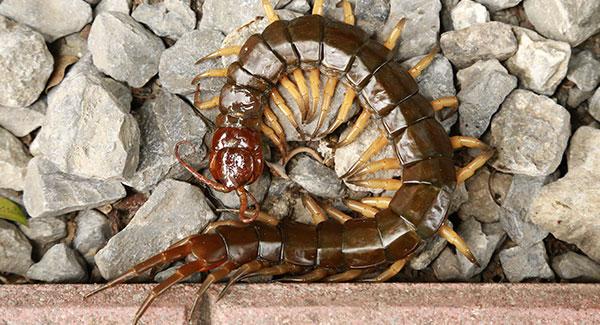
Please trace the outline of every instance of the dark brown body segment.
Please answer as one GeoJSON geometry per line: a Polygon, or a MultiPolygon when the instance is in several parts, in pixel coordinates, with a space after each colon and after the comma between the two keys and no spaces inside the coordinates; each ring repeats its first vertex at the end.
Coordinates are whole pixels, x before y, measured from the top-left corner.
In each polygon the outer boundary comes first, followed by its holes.
{"type": "Polygon", "coordinates": [[[259,34],[254,34],[243,44],[238,60],[246,71],[253,75],[269,81],[274,84],[278,81],[281,75],[286,69],[285,63],[281,61],[265,42],[259,34]]]}
{"type": "Polygon", "coordinates": [[[373,73],[389,60],[391,56],[391,51],[381,44],[373,40],[368,40],[366,44],[358,50],[350,69],[346,75],[346,80],[348,84],[358,90],[362,89],[366,84],[373,73]]]}
{"type": "Polygon", "coordinates": [[[313,15],[309,16],[301,16],[289,22],[288,29],[291,40],[296,49],[301,61],[303,69],[306,67],[315,67],[321,62],[322,56],[322,49],[323,27],[325,18],[317,15],[313,15]]]}
{"type": "Polygon", "coordinates": [[[321,64],[324,72],[332,74],[337,74],[345,72],[349,70],[354,56],[362,46],[368,40],[368,34],[357,28],[348,28],[348,25],[340,22],[328,20],[324,25],[323,34],[323,56],[321,64]]]}
{"type": "Polygon", "coordinates": [[[292,43],[292,41],[288,31],[288,22],[283,20],[279,20],[272,23],[268,26],[265,29],[262,33],[262,37],[271,49],[287,66],[287,71],[297,68],[300,64],[300,58],[295,48],[292,43]]]}

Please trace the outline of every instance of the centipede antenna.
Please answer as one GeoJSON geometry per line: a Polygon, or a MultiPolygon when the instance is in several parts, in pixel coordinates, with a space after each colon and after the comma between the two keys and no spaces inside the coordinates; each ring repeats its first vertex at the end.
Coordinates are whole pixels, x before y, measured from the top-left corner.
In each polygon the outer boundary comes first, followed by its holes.
{"type": "Polygon", "coordinates": [[[320,15],[322,16],[323,14],[324,0],[315,0],[312,12],[313,15],[320,15]]]}
{"type": "Polygon", "coordinates": [[[293,71],[292,74],[303,100],[304,106],[301,110],[302,114],[301,119],[303,123],[306,119],[311,108],[310,107],[309,91],[306,80],[303,73],[302,69],[298,68],[293,71]]]}
{"type": "Polygon", "coordinates": [[[432,63],[439,51],[439,47],[435,46],[434,46],[430,52],[424,57],[413,67],[407,72],[415,79],[420,76],[423,71],[432,63]]]}
{"type": "Polygon", "coordinates": [[[346,181],[349,183],[358,186],[373,189],[395,191],[399,190],[402,186],[402,181],[397,179],[393,179],[376,179],[358,180],[346,181]]]}
{"type": "Polygon", "coordinates": [[[328,129],[319,136],[324,136],[333,133],[348,117],[350,109],[353,103],[356,96],[356,92],[349,86],[346,86],[346,90],[343,101],[337,115],[335,119],[328,128],[328,129]]]}
{"type": "Polygon", "coordinates": [[[340,5],[343,9],[344,15],[344,23],[351,25],[355,25],[355,18],[353,14],[352,7],[350,2],[346,0],[341,0],[341,1],[337,3],[336,7],[340,7],[340,5]]]}
{"type": "Polygon", "coordinates": [[[204,184],[218,191],[226,193],[230,192],[232,190],[223,185],[207,178],[194,169],[191,165],[182,159],[179,152],[180,146],[183,144],[187,144],[192,145],[191,141],[185,140],[178,142],[175,146],[175,156],[179,163],[199,181],[204,184]]]}
{"type": "Polygon", "coordinates": [[[349,132],[347,133],[345,138],[340,140],[333,148],[340,148],[345,146],[351,143],[363,132],[367,125],[370,120],[372,114],[366,109],[364,107],[361,113],[354,124],[351,128],[349,132]]]}
{"type": "Polygon", "coordinates": [[[323,101],[318,119],[317,125],[311,137],[315,137],[318,133],[322,126],[324,121],[328,114],[331,106],[331,101],[335,93],[336,88],[339,80],[337,77],[333,77],[329,76],[327,80],[324,90],[323,97],[323,101]]]}
{"type": "Polygon", "coordinates": [[[204,78],[215,77],[226,77],[227,75],[228,70],[227,68],[224,68],[220,69],[212,69],[199,74],[192,79],[191,84],[193,85],[197,84],[200,80],[204,78]]]}
{"type": "Polygon", "coordinates": [[[375,208],[357,201],[349,199],[345,199],[344,204],[352,210],[361,214],[368,218],[373,218],[379,211],[379,210],[375,208]]]}
{"type": "Polygon", "coordinates": [[[455,96],[446,96],[448,97],[443,97],[438,99],[431,102],[432,108],[433,106],[434,111],[440,111],[445,108],[449,108],[453,110],[454,110],[458,109],[459,103],[458,98],[455,96]]]}
{"type": "Polygon", "coordinates": [[[384,46],[390,50],[393,50],[396,46],[399,39],[403,31],[406,24],[406,18],[401,18],[392,30],[389,35],[388,38],[384,44],[384,46]]]}
{"type": "Polygon", "coordinates": [[[241,50],[241,46],[229,46],[231,47],[227,47],[219,49],[201,58],[195,62],[195,66],[207,60],[224,56],[236,55],[240,55],[239,54],[241,50]]]}
{"type": "Polygon", "coordinates": [[[374,161],[367,164],[359,171],[352,176],[351,179],[359,179],[369,174],[372,174],[384,170],[400,169],[401,167],[400,161],[396,158],[386,158],[374,161]]]}
{"type": "Polygon", "coordinates": [[[379,153],[388,143],[387,135],[381,134],[361,155],[357,161],[350,167],[348,171],[341,176],[341,178],[348,178],[352,176],[358,172],[362,170],[362,169],[372,157],[379,153]]]}
{"type": "Polygon", "coordinates": [[[276,13],[272,5],[271,4],[270,0],[261,0],[262,4],[263,7],[268,18],[270,23],[271,23],[280,19],[278,15],[276,13]]]}
{"type": "Polygon", "coordinates": [[[361,199],[361,202],[368,205],[375,207],[379,209],[384,209],[388,208],[390,203],[392,199],[392,197],[388,196],[373,196],[371,197],[366,197],[361,199]]]}
{"type": "Polygon", "coordinates": [[[456,233],[453,229],[446,224],[443,224],[438,231],[439,235],[445,239],[451,244],[456,247],[457,250],[467,258],[467,259],[478,267],[481,267],[477,259],[473,254],[468,246],[462,237],[456,233]]]}

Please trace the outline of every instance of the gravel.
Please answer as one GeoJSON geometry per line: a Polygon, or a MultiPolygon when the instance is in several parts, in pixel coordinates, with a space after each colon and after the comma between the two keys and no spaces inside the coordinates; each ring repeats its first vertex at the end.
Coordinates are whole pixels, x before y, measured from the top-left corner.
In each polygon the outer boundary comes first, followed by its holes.
{"type": "Polygon", "coordinates": [[[493,12],[517,6],[522,0],[475,0],[478,2],[486,6],[489,10],[493,12]]]}
{"type": "Polygon", "coordinates": [[[81,0],[5,0],[0,3],[0,15],[6,16],[23,24],[27,25],[44,35],[47,42],[52,42],[62,37],[79,31],[92,20],[92,11],[90,5],[81,0]]]}
{"type": "Polygon", "coordinates": [[[0,272],[14,273],[21,275],[25,275],[25,274],[33,262],[31,258],[32,247],[26,236],[12,223],[0,219],[0,272]]]}
{"type": "Polygon", "coordinates": [[[6,188],[18,191],[23,190],[27,164],[31,158],[31,157],[22,143],[8,131],[0,127],[0,176],[0,188],[6,188]]]}
{"type": "Polygon", "coordinates": [[[337,176],[334,170],[305,155],[301,155],[296,159],[292,160],[289,164],[288,169],[288,174],[291,179],[306,190],[307,192],[317,196],[328,198],[340,198],[345,196],[345,188],[342,181],[337,176]]]}
{"type": "MultiPolygon", "coordinates": [[[[433,262],[446,247],[449,243],[444,238],[438,235],[434,235],[434,236],[426,240],[426,244],[419,253],[409,260],[409,264],[412,269],[417,270],[423,270],[433,262]]],[[[449,220],[448,225],[453,228],[452,224],[449,220]]]]}
{"type": "Polygon", "coordinates": [[[469,195],[468,199],[460,208],[458,212],[459,216],[462,220],[466,220],[472,217],[483,223],[494,223],[500,221],[500,216],[503,211],[501,207],[494,201],[490,192],[491,186],[493,194],[499,202],[503,202],[508,192],[512,182],[512,176],[507,174],[497,173],[490,179],[491,172],[486,168],[482,168],[473,176],[465,182],[469,195]]]}
{"type": "Polygon", "coordinates": [[[95,263],[94,258],[95,254],[103,247],[104,247],[112,235],[113,233],[109,220],[101,213],[95,210],[86,210],[79,213],[75,219],[76,227],[75,236],[73,240],[73,247],[85,258],[87,262],[91,264],[95,263]]]}
{"type": "Polygon", "coordinates": [[[589,101],[589,113],[598,121],[600,121],[600,86],[595,92],[591,99],[589,101]]]}
{"type": "Polygon", "coordinates": [[[27,226],[19,225],[20,230],[31,240],[42,247],[55,242],[64,238],[67,236],[67,226],[62,217],[42,217],[40,218],[34,218],[30,219],[27,226]]]}
{"type": "Polygon", "coordinates": [[[494,167],[505,172],[522,174],[532,176],[544,176],[553,173],[560,163],[568,142],[570,133],[570,114],[566,109],[556,103],[548,97],[537,95],[529,91],[517,89],[511,93],[503,104],[499,112],[494,118],[491,125],[491,145],[497,149],[497,157],[493,162],[494,167]]]}
{"type": "Polygon", "coordinates": [[[554,279],[554,274],[548,263],[548,258],[544,244],[542,242],[528,248],[517,246],[500,251],[499,255],[504,273],[510,282],[520,282],[526,279],[530,279],[534,278],[539,279],[554,279]]]}
{"type": "MultiPolygon", "coordinates": [[[[53,69],[54,60],[46,45],[42,36],[38,33],[23,25],[4,17],[0,16],[0,41],[3,45],[0,49],[0,106],[21,107],[32,105],[43,90],[48,79],[53,69]]],[[[7,1],[0,2],[0,9],[6,6],[7,1]]]]}
{"type": "Polygon", "coordinates": [[[458,30],[469,27],[472,25],[489,22],[490,18],[489,12],[484,6],[479,3],[469,0],[461,0],[451,11],[451,15],[452,25],[454,30],[458,30]]]}
{"type": "MultiPolygon", "coordinates": [[[[264,171],[260,178],[253,183],[245,186],[245,189],[251,193],[255,197],[258,202],[262,202],[266,196],[270,186],[271,182],[271,177],[270,172],[264,171]]],[[[238,195],[235,191],[227,193],[224,193],[210,188],[210,194],[214,197],[226,207],[229,208],[240,208],[240,200],[238,195]]],[[[205,170],[204,175],[212,179],[208,170],[205,170]]]]}
{"type": "Polygon", "coordinates": [[[569,94],[567,104],[571,107],[576,107],[578,106],[593,95],[596,88],[600,83],[600,61],[596,60],[592,52],[585,50],[573,56],[569,63],[569,68],[567,78],[571,82],[576,86],[569,89],[569,94]]]}
{"type": "Polygon", "coordinates": [[[78,283],[86,280],[88,275],[84,262],[77,252],[70,248],[65,243],[61,243],[55,245],[49,249],[38,263],[32,265],[27,272],[27,277],[34,280],[59,283],[78,283]]]}
{"type": "Polygon", "coordinates": [[[132,5],[132,0],[102,0],[95,6],[94,11],[94,18],[104,12],[120,12],[129,15],[132,5]]]}
{"type": "MultiPolygon", "coordinates": [[[[202,28],[218,30],[225,34],[230,33],[240,26],[244,25],[258,16],[264,16],[264,11],[260,1],[250,0],[205,0],[202,8],[203,12],[203,16],[199,26],[202,28]]],[[[272,4],[276,2],[271,0],[272,4]]]]}
{"type": "Polygon", "coordinates": [[[40,127],[44,122],[47,105],[46,100],[42,99],[37,101],[33,104],[27,107],[16,107],[0,106],[0,126],[9,131],[14,135],[18,137],[23,137],[40,127]]]}
{"type": "Polygon", "coordinates": [[[552,267],[555,272],[560,278],[569,280],[574,279],[585,281],[600,281],[600,264],[596,263],[587,257],[570,251],[553,258],[552,263],[552,267]]]}
{"type": "Polygon", "coordinates": [[[144,0],[140,5],[135,8],[131,15],[134,19],[147,26],[153,31],[155,35],[162,37],[168,37],[172,39],[178,39],[187,32],[193,30],[196,26],[196,16],[190,5],[190,0],[166,0],[158,2],[151,0],[144,0]]]}

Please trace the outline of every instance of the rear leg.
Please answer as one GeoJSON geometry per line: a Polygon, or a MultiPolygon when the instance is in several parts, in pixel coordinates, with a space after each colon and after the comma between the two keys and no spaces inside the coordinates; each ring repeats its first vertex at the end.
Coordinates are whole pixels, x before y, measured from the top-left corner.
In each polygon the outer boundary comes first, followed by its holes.
{"type": "Polygon", "coordinates": [[[221,291],[218,296],[217,301],[224,297],[224,295],[230,290],[231,286],[247,275],[257,271],[263,268],[266,264],[266,262],[255,260],[250,262],[243,265],[236,270],[234,272],[230,277],[230,279],[226,285],[221,291]]]}
{"type": "Polygon", "coordinates": [[[207,276],[196,293],[196,296],[192,306],[192,308],[188,318],[188,323],[191,323],[191,319],[195,312],[198,307],[200,300],[208,289],[213,283],[217,282],[222,279],[230,273],[237,266],[232,262],[228,261],[223,263],[216,269],[211,273],[207,275],[207,276]]]}
{"type": "Polygon", "coordinates": [[[395,262],[384,271],[375,277],[370,279],[368,279],[362,280],[365,282],[384,282],[388,280],[398,274],[403,268],[406,264],[409,258],[407,257],[406,257],[395,262]]]}

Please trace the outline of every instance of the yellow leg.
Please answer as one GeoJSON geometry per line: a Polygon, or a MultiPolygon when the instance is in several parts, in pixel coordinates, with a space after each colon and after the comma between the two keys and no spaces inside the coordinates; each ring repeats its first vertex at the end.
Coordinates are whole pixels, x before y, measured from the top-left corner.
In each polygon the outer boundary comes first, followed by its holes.
{"type": "Polygon", "coordinates": [[[277,136],[273,130],[263,122],[261,122],[260,127],[262,133],[274,143],[280,152],[281,156],[282,157],[286,157],[287,153],[286,142],[281,140],[281,138],[277,136]]]}
{"type": "Polygon", "coordinates": [[[439,51],[439,49],[437,46],[433,46],[435,47],[423,58],[413,67],[412,67],[408,72],[412,77],[416,79],[433,61],[435,57],[439,51]]]}
{"type": "Polygon", "coordinates": [[[397,169],[401,168],[401,164],[397,158],[383,158],[385,159],[378,160],[370,163],[365,166],[358,172],[351,177],[354,178],[360,178],[366,175],[378,172],[378,171],[385,170],[397,169]]]}
{"type": "Polygon", "coordinates": [[[229,46],[231,47],[227,47],[219,49],[207,55],[195,62],[196,65],[201,63],[209,59],[215,58],[223,56],[235,55],[239,55],[239,54],[241,50],[241,46],[229,46]]]}
{"type": "Polygon", "coordinates": [[[376,196],[372,197],[366,197],[360,200],[363,203],[380,209],[384,209],[388,208],[390,203],[393,197],[385,196],[374,197],[376,196]]]}
{"type": "Polygon", "coordinates": [[[312,12],[313,15],[323,15],[323,12],[324,0],[315,0],[312,12]]]}
{"type": "Polygon", "coordinates": [[[305,116],[306,104],[304,103],[304,99],[303,97],[294,83],[286,76],[284,76],[284,77],[280,79],[280,83],[291,95],[293,97],[301,112],[301,116],[305,116]]]}
{"type": "Polygon", "coordinates": [[[198,88],[194,95],[194,107],[198,109],[199,110],[206,110],[218,107],[220,102],[220,97],[216,96],[212,98],[207,101],[203,102],[200,99],[200,92],[198,88]]]}
{"type": "Polygon", "coordinates": [[[453,229],[446,224],[443,224],[438,231],[439,235],[445,239],[451,244],[456,247],[456,249],[460,252],[470,261],[477,266],[480,267],[479,263],[462,237],[456,233],[453,229]]]}
{"type": "Polygon", "coordinates": [[[457,173],[457,182],[458,184],[462,183],[468,179],[469,177],[473,176],[476,171],[480,168],[485,165],[488,160],[491,159],[495,152],[494,150],[485,151],[476,157],[468,164],[464,167],[459,169],[457,173]]]}
{"type": "Polygon", "coordinates": [[[374,278],[366,280],[364,281],[367,282],[384,282],[388,280],[400,272],[403,268],[408,260],[408,258],[404,258],[399,260],[394,263],[387,269],[383,272],[374,278]]]}
{"type": "Polygon", "coordinates": [[[191,84],[196,85],[201,79],[205,78],[212,77],[226,77],[228,69],[226,68],[222,68],[224,69],[212,69],[197,75],[192,81],[191,84]]]}
{"type": "Polygon", "coordinates": [[[396,25],[392,30],[388,38],[384,44],[385,47],[391,50],[394,49],[404,29],[406,23],[406,19],[402,18],[396,25]]]}
{"type": "Polygon", "coordinates": [[[372,218],[376,215],[375,214],[379,212],[379,210],[375,208],[368,205],[364,204],[361,202],[349,199],[345,199],[344,202],[350,209],[363,215],[368,218],[372,218]]]}
{"type": "Polygon", "coordinates": [[[353,269],[345,272],[332,275],[323,279],[323,282],[349,282],[355,279],[361,275],[365,271],[358,269],[353,269]]]}
{"type": "Polygon", "coordinates": [[[267,123],[273,130],[278,137],[284,142],[286,141],[286,136],[284,131],[276,115],[275,114],[268,105],[264,106],[263,114],[267,123]]]}
{"type": "Polygon", "coordinates": [[[311,122],[314,118],[318,109],[319,104],[320,90],[320,70],[317,68],[315,68],[309,71],[309,79],[312,101],[311,110],[306,119],[306,121],[311,122]]]}
{"type": "Polygon", "coordinates": [[[329,127],[322,135],[330,134],[336,130],[347,118],[351,107],[353,103],[356,96],[356,92],[350,86],[346,86],[346,92],[342,103],[335,120],[333,122],[329,127]]]}
{"type": "Polygon", "coordinates": [[[303,133],[295,119],[294,115],[292,111],[286,103],[284,99],[278,91],[277,89],[273,88],[271,92],[271,97],[273,101],[274,101],[276,105],[283,113],[288,119],[294,128],[295,128],[302,138],[304,138],[304,133],[303,133]]]}
{"type": "Polygon", "coordinates": [[[324,208],[328,215],[342,224],[348,220],[352,219],[352,218],[343,212],[331,206],[326,205],[324,208]]]}
{"type": "Polygon", "coordinates": [[[402,185],[402,181],[395,179],[370,179],[366,180],[355,180],[349,181],[349,183],[358,186],[367,188],[376,189],[396,191],[400,189],[402,185]]]}
{"type": "Polygon", "coordinates": [[[316,200],[310,196],[311,195],[305,193],[302,197],[302,200],[303,204],[312,216],[313,222],[316,225],[327,220],[327,217],[324,210],[320,207],[316,200]]]}
{"type": "Polygon", "coordinates": [[[341,5],[343,9],[344,15],[344,23],[351,25],[355,25],[355,18],[352,11],[352,7],[350,2],[346,0],[341,0],[341,2],[337,4],[339,5],[337,6],[341,5]]]}
{"type": "Polygon", "coordinates": [[[478,139],[473,137],[463,136],[454,136],[450,138],[453,149],[468,148],[487,150],[491,148],[486,144],[478,139]]]}
{"type": "Polygon", "coordinates": [[[351,177],[362,169],[372,157],[379,153],[387,144],[388,142],[386,135],[382,134],[362,153],[362,154],[359,158],[344,175],[341,176],[341,178],[347,178],[351,177]]]}
{"type": "Polygon", "coordinates": [[[262,4],[266,14],[268,18],[270,23],[271,23],[280,19],[276,13],[270,2],[270,0],[262,0],[262,4]]]}
{"type": "Polygon", "coordinates": [[[324,90],[324,94],[323,103],[321,106],[321,110],[319,116],[317,125],[311,137],[315,137],[322,126],[324,121],[328,114],[330,109],[332,99],[339,79],[336,77],[328,77],[324,90]]]}
{"type": "Polygon", "coordinates": [[[455,110],[458,108],[459,104],[458,100],[456,96],[450,96],[446,97],[443,97],[438,99],[431,102],[432,108],[433,106],[434,111],[440,111],[446,107],[455,110]]]}
{"type": "Polygon", "coordinates": [[[372,114],[368,110],[363,108],[363,109],[360,115],[353,126],[344,139],[339,142],[334,148],[339,148],[347,145],[353,142],[362,132],[366,127],[369,121],[372,114]]]}
{"type": "Polygon", "coordinates": [[[310,106],[309,91],[305,77],[303,72],[300,68],[293,70],[293,76],[298,87],[300,93],[303,99],[304,107],[303,111],[301,108],[303,113],[302,117],[302,121],[305,121],[310,110],[310,106]]]}

